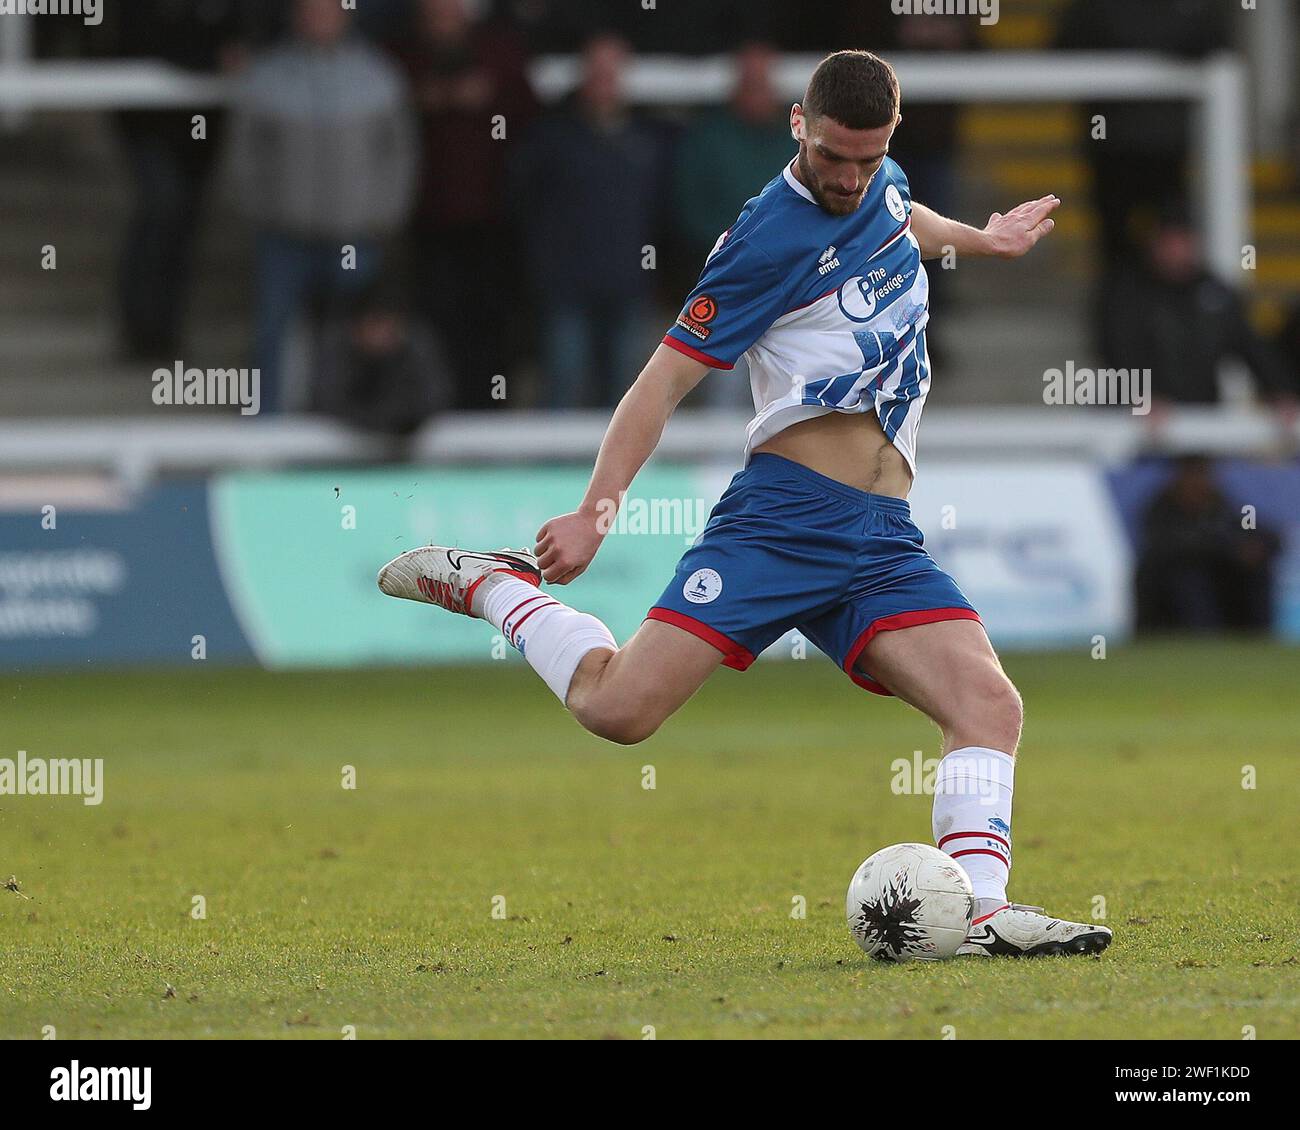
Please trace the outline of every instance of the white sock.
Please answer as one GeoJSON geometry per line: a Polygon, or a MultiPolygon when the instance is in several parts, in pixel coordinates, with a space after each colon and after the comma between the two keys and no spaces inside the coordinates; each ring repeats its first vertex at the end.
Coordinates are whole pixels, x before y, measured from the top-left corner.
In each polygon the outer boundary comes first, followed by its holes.
{"type": "Polygon", "coordinates": [[[587,653],[596,649],[617,650],[617,644],[607,627],[597,618],[570,608],[527,582],[504,574],[491,574],[483,583],[481,592],[475,594],[475,612],[498,628],[509,643],[515,646],[563,704],[575,671],[587,653]]]}
{"type": "Polygon", "coordinates": [[[1011,861],[1011,815],[1015,758],[994,749],[971,746],[952,751],[941,760],[936,776],[933,807],[933,833],[937,846],[958,861],[970,877],[978,905],[980,900],[996,900],[998,906],[1007,902],[1006,891],[1011,861]]]}

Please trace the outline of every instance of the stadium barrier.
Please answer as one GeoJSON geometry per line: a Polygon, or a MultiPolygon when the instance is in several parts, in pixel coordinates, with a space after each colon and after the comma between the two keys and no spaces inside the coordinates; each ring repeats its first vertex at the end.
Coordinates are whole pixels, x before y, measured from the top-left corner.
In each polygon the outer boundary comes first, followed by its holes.
{"type": "MultiPolygon", "coordinates": [[[[233,472],[154,484],[136,492],[117,483],[73,495],[75,480],[44,479],[21,500],[10,491],[0,507],[0,656],[9,668],[39,665],[257,663],[273,668],[518,660],[484,624],[444,615],[437,622],[379,594],[374,575],[384,560],[437,534],[455,544],[497,546],[525,543],[545,519],[569,509],[585,487],[588,468],[575,465],[451,467],[411,465],[385,469],[233,472]]],[[[911,502],[928,547],[977,605],[996,644],[1009,648],[1092,648],[1098,635],[1117,643],[1130,634],[1135,518],[1167,472],[1149,463],[1103,468],[1087,457],[1061,455],[935,460],[920,475],[911,502]]],[[[629,637],[672,576],[678,557],[699,531],[734,467],[656,459],[638,478],[595,566],[566,591],[567,598],[604,619],[620,640],[629,637]]],[[[1221,477],[1232,501],[1257,506],[1259,523],[1282,531],[1287,548],[1279,569],[1276,629],[1282,637],[1300,641],[1300,464],[1229,463],[1221,477]]],[[[769,648],[769,658],[815,653],[792,635],[769,648]]]]}
{"type": "MultiPolygon", "coordinates": [[[[376,437],[321,416],[278,415],[252,418],[217,414],[189,415],[182,409],[157,409],[150,415],[97,419],[67,418],[0,420],[0,472],[57,471],[70,468],[111,472],[130,485],[143,485],[159,474],[236,468],[358,463],[391,457],[391,445],[376,437]]],[[[930,407],[926,413],[921,439],[925,461],[997,453],[1003,458],[1074,455],[1108,463],[1121,463],[1143,454],[1199,453],[1270,458],[1300,451],[1300,421],[1284,422],[1276,414],[1257,409],[1187,406],[1143,417],[1114,408],[998,405],[995,409],[930,407]]],[[[593,461],[609,419],[609,410],[583,411],[511,411],[445,414],[430,421],[412,438],[404,457],[414,462],[447,465],[512,461],[593,461]]],[[[663,459],[735,462],[742,445],[746,413],[732,409],[682,409],[669,421],[657,453],[663,459]]]]}

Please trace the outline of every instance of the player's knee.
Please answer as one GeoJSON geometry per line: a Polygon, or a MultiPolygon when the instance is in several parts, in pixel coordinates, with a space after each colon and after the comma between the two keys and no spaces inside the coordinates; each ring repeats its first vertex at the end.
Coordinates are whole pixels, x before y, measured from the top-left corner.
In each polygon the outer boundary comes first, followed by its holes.
{"type": "Polygon", "coordinates": [[[636,745],[653,735],[659,727],[659,720],[617,711],[607,715],[597,717],[595,725],[588,727],[592,732],[609,741],[623,745],[636,745]]]}
{"type": "Polygon", "coordinates": [[[984,726],[988,729],[990,740],[986,744],[998,749],[1013,752],[1018,744],[1023,723],[1023,701],[1017,689],[1011,681],[999,672],[997,678],[992,680],[985,694],[983,710],[984,726]]]}
{"type": "Polygon", "coordinates": [[[955,746],[980,746],[1013,753],[1018,745],[1023,719],[1023,707],[1020,693],[1000,669],[990,668],[979,676],[964,680],[964,693],[957,697],[957,705],[944,729],[949,740],[955,746]]]}
{"type": "Polygon", "coordinates": [[[639,708],[637,704],[624,699],[614,700],[603,700],[599,696],[584,700],[570,701],[568,707],[583,727],[597,736],[618,744],[635,745],[651,736],[658,728],[661,720],[650,712],[639,708]]]}

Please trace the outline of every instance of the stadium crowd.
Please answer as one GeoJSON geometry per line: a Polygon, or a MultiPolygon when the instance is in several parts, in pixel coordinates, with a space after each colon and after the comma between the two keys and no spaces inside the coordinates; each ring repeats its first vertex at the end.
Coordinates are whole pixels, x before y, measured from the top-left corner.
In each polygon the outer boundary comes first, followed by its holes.
{"type": "MultiPolygon", "coordinates": [[[[532,371],[538,378],[508,402],[560,408],[611,405],[662,332],[662,313],[689,290],[703,258],[744,201],[792,154],[785,103],[774,91],[771,71],[780,51],[822,51],[860,42],[881,50],[977,50],[976,22],[958,17],[896,17],[888,6],[807,0],[796,6],[743,3],[619,5],[583,0],[371,0],[352,13],[333,0],[135,0],[116,9],[115,54],[163,58],[195,72],[235,74],[241,92],[231,109],[210,108],[208,139],[223,142],[255,240],[253,354],[262,372],[264,409],[308,408],[363,415],[382,431],[406,432],[436,407],[496,408],[505,375],[532,371]],[[639,52],[735,53],[738,80],[728,102],[687,115],[644,113],[628,104],[624,82],[634,43],[639,52]],[[529,60],[550,52],[577,54],[582,75],[575,92],[545,107],[528,79],[529,60]]],[[[1108,364],[1133,365],[1133,313],[1138,304],[1160,310],[1159,369],[1180,376],[1163,390],[1172,400],[1213,401],[1217,361],[1232,355],[1243,360],[1266,395],[1291,405],[1300,379],[1248,325],[1239,295],[1204,269],[1188,225],[1173,219],[1187,181],[1187,109],[1174,105],[1138,105],[1110,115],[1117,129],[1107,149],[1090,151],[1103,259],[1095,319],[1097,345],[1108,364]]],[[[119,319],[124,350],[143,359],[178,356],[198,223],[221,145],[194,145],[189,110],[125,111],[117,119],[135,183],[135,206],[122,251],[119,319]]],[[[1060,48],[1143,48],[1200,56],[1225,43],[1222,23],[1207,0],[1180,0],[1177,21],[1160,14],[1173,0],[1155,0],[1141,21],[1123,0],[1079,0],[1067,7],[1056,36],[1060,48]]],[[[916,105],[892,147],[919,198],[943,212],[953,208],[959,110],[953,105],[916,105]]],[[[711,386],[734,403],[747,395],[740,380],[711,386]]],[[[950,280],[932,271],[936,292],[950,280]]]]}
{"type": "MultiPolygon", "coordinates": [[[[314,410],[399,438],[442,409],[607,407],[636,373],[721,232],[795,149],[772,73],[781,54],[866,46],[884,53],[978,51],[986,44],[972,18],[894,15],[891,4],[812,0],[773,5],[731,0],[612,3],[608,0],[366,0],[351,11],[337,0],[136,0],[106,7],[103,32],[51,20],[36,25],[36,53],[162,59],[197,75],[228,75],[238,94],[229,104],[204,108],[204,144],[195,144],[193,108],[133,110],[115,114],[116,135],[132,179],[133,205],[122,240],[114,296],[123,355],[150,365],[182,357],[197,243],[219,168],[229,167],[252,244],[250,352],[262,375],[262,410],[314,410]],[[628,102],[625,79],[635,53],[734,56],[736,84],[723,103],[652,113],[628,102]],[[530,62],[549,53],[576,57],[580,81],[565,99],[547,105],[530,82],[530,62]]],[[[1300,303],[1271,343],[1253,328],[1242,293],[1207,269],[1188,207],[1191,111],[1184,103],[1110,102],[1081,108],[1107,117],[1107,145],[1079,145],[1097,219],[1093,344],[1102,365],[1158,371],[1160,400],[1210,404],[1220,399],[1222,361],[1240,361],[1263,398],[1294,420],[1300,391],[1300,303]]],[[[1261,630],[1271,621],[1277,534],[1243,538],[1208,461],[1183,460],[1141,515],[1135,592],[1139,629],[1261,630]]],[[[1221,0],[1068,0],[1056,7],[1049,41],[1057,50],[1141,50],[1199,59],[1230,45],[1221,0]]],[[[890,146],[919,199],[943,213],[957,212],[958,105],[906,104],[906,125],[890,146]]],[[[699,390],[719,403],[748,401],[743,371],[699,390]]],[[[950,273],[930,271],[936,302],[949,303],[950,273]]]]}

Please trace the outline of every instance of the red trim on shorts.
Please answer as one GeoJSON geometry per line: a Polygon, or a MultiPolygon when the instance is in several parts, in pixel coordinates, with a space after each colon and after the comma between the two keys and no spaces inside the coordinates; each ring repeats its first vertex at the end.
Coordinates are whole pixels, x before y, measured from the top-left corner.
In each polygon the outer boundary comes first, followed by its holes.
{"type": "Polygon", "coordinates": [[[734,369],[734,363],[726,363],[710,356],[667,334],[663,337],[663,344],[667,345],[681,353],[714,369],[729,370],[734,369]]]}
{"type": "Polygon", "coordinates": [[[950,607],[905,612],[879,618],[871,623],[859,636],[849,650],[843,664],[843,669],[854,683],[876,694],[892,696],[893,692],[871,677],[855,671],[854,664],[871,639],[878,633],[951,620],[973,620],[980,623],[979,615],[970,608],[950,607]]]}
{"type": "Polygon", "coordinates": [[[656,606],[649,610],[645,619],[664,622],[682,629],[700,638],[724,654],[723,665],[741,671],[746,670],[756,659],[750,651],[715,629],[704,623],[674,610],[656,606]]]}

